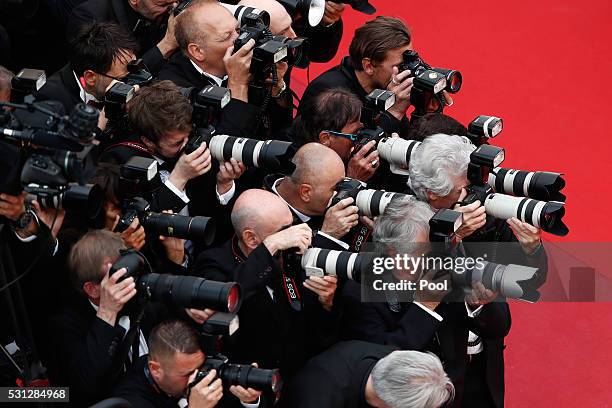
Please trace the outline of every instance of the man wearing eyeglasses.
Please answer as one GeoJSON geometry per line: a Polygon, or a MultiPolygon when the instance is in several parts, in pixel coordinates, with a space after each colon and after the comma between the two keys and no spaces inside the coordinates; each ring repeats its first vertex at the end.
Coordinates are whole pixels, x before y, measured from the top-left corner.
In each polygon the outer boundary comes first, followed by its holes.
{"type": "MultiPolygon", "coordinates": [[[[128,74],[127,64],[135,58],[136,44],[129,34],[116,24],[110,23],[92,23],[82,28],[70,44],[71,52],[70,62],[48,79],[46,84],[35,94],[37,100],[55,100],[60,101],[68,114],[79,103],[86,103],[102,110],[105,92],[114,80],[120,80],[128,74]]],[[[103,114],[98,126],[102,128],[103,114]]]]}

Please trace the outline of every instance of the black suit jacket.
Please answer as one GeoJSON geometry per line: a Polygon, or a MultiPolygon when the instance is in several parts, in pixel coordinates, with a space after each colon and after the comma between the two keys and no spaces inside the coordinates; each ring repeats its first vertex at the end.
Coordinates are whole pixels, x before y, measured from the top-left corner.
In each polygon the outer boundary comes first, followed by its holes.
{"type": "Polygon", "coordinates": [[[280,368],[283,378],[287,378],[303,365],[307,359],[323,350],[336,341],[340,312],[336,302],[331,312],[326,311],[319,303],[315,294],[302,286],[304,277],[301,271],[286,272],[288,277],[292,278],[303,304],[302,311],[293,310],[286,295],[280,263],[271,256],[266,247],[262,243],[247,258],[238,247],[236,237],[222,246],[205,251],[199,256],[195,267],[194,274],[217,281],[235,281],[241,284],[243,291],[243,302],[239,312],[240,327],[228,343],[224,345],[231,360],[247,364],[257,362],[261,368],[280,368]],[[266,286],[272,288],[274,296],[273,300],[266,286]]]}
{"type": "Polygon", "coordinates": [[[310,27],[303,18],[293,23],[294,30],[298,36],[308,38],[309,47],[308,48],[308,57],[311,62],[329,62],[335,56],[341,42],[343,31],[343,21],[340,20],[328,27],[322,23],[315,27],[310,27]]]}
{"type": "Polygon", "coordinates": [[[370,407],[365,400],[365,387],[368,379],[376,363],[381,359],[397,349],[396,347],[358,341],[339,342],[319,355],[311,359],[284,388],[280,403],[280,407],[303,408],[361,408],[370,407]]]}
{"type": "MultiPolygon", "coordinates": [[[[256,128],[259,111],[257,106],[232,98],[222,111],[215,126],[217,134],[226,134],[238,137],[254,137],[253,130],[256,128]]],[[[163,67],[158,76],[158,80],[170,80],[180,87],[194,87],[199,90],[208,85],[218,85],[215,81],[197,71],[189,59],[181,52],[179,52],[171,58],[168,64],[163,67]]]]}
{"type": "Polygon", "coordinates": [[[70,63],[69,63],[50,76],[45,84],[39,91],[34,94],[37,100],[56,100],[62,103],[65,109],[66,114],[69,114],[77,104],[82,102],[80,95],[80,90],[78,85],[70,63]]]}
{"type": "Polygon", "coordinates": [[[88,0],[74,8],[67,28],[67,36],[68,40],[73,39],[80,27],[87,23],[95,21],[102,22],[112,22],[117,24],[123,28],[127,32],[132,34],[139,43],[140,49],[137,55],[143,59],[150,72],[154,74],[158,73],[165,61],[160,51],[157,47],[157,43],[164,37],[166,30],[166,23],[156,25],[150,22],[140,15],[130,7],[127,0],[88,0]]]}
{"type": "Polygon", "coordinates": [[[487,362],[487,381],[490,393],[499,408],[503,406],[504,384],[503,339],[509,332],[511,323],[509,307],[506,302],[493,302],[485,305],[477,317],[469,318],[463,302],[440,303],[435,311],[444,318],[441,322],[415,304],[402,304],[400,311],[392,311],[387,303],[361,301],[361,289],[358,283],[349,282],[344,286],[342,294],[344,303],[343,328],[343,337],[347,339],[356,339],[397,346],[403,349],[426,350],[436,353],[444,363],[445,369],[455,386],[456,394],[453,407],[461,406],[467,361],[467,349],[468,331],[474,332],[483,339],[487,362]]]}
{"type": "MultiPolygon", "coordinates": [[[[118,378],[112,378],[113,367],[117,364],[116,354],[124,338],[125,330],[118,324],[119,316],[114,327],[110,325],[97,317],[95,309],[84,296],[75,296],[73,302],[60,313],[52,318],[49,323],[49,331],[55,352],[51,365],[51,379],[54,385],[70,387],[70,401],[73,407],[88,406],[100,399],[107,397],[118,378]]],[[[169,316],[164,307],[150,303],[146,307],[144,317],[141,324],[141,330],[146,338],[155,324],[169,316]]]]}

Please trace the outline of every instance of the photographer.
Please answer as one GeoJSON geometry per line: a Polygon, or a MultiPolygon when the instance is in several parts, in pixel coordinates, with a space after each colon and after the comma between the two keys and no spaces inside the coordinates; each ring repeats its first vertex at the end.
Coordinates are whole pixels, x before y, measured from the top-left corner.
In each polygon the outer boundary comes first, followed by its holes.
{"type": "Polygon", "coordinates": [[[298,408],[333,407],[356,408],[360,407],[395,408],[437,408],[445,406],[454,397],[454,387],[445,372],[439,359],[433,354],[414,351],[394,351],[396,347],[379,345],[358,341],[340,342],[309,361],[306,365],[287,386],[280,404],[285,407],[298,408]]]}
{"type": "MultiPolygon", "coordinates": [[[[400,20],[390,17],[380,16],[357,29],[349,48],[349,56],[344,58],[341,64],[327,71],[312,81],[306,89],[301,100],[301,104],[307,103],[309,99],[314,97],[325,89],[340,87],[346,88],[359,97],[365,103],[365,96],[375,89],[387,89],[395,93],[396,103],[382,117],[381,126],[390,134],[397,131],[404,138],[410,126],[405,113],[410,104],[410,95],[413,79],[409,77],[409,71],[399,72],[397,66],[403,61],[402,53],[407,50],[412,50],[411,34],[405,24],[400,20]]],[[[302,114],[299,108],[297,114],[302,114]]]]}
{"type": "MultiPolygon", "coordinates": [[[[134,278],[121,279],[128,271],[124,268],[109,276],[111,265],[125,248],[119,235],[106,230],[93,230],[84,235],[72,248],[69,258],[69,264],[75,288],[81,294],[73,298],[72,303],[50,321],[49,331],[52,335],[51,341],[55,351],[51,378],[54,384],[71,387],[71,404],[79,407],[88,405],[108,395],[112,386],[124,372],[124,368],[132,365],[138,356],[148,354],[146,335],[156,323],[169,316],[169,312],[164,305],[148,302],[144,307],[143,316],[139,316],[140,299],[135,299],[137,293],[134,278]],[[136,319],[139,324],[132,325],[136,319]]],[[[209,314],[205,311],[189,310],[188,315],[198,322],[202,321],[201,317],[209,314]]]]}
{"type": "MultiPolygon", "coordinates": [[[[128,74],[127,64],[135,58],[136,44],[126,31],[114,23],[92,23],[82,26],[70,42],[71,55],[69,63],[48,78],[47,82],[39,91],[34,94],[37,100],[56,100],[61,102],[67,113],[71,112],[77,103],[92,104],[101,109],[106,91],[115,80],[120,80],[128,74]]],[[[102,121],[104,115],[100,115],[99,127],[103,128],[102,121]]]]}
{"type": "Polygon", "coordinates": [[[264,368],[279,367],[283,375],[289,375],[302,366],[306,359],[329,346],[336,340],[339,313],[337,303],[333,300],[337,281],[335,277],[314,277],[304,280],[301,270],[292,270],[283,257],[284,252],[293,251],[301,253],[310,246],[312,235],[310,228],[304,223],[292,226],[293,220],[292,214],[287,205],[280,197],[263,190],[247,190],[237,199],[232,214],[232,222],[236,235],[222,247],[205,251],[198,258],[194,273],[209,279],[221,281],[235,281],[240,283],[244,301],[239,312],[240,328],[227,345],[229,355],[235,360],[246,363],[257,361],[264,368]]]}
{"type": "MultiPolygon", "coordinates": [[[[169,209],[188,216],[185,206],[189,204],[188,213],[194,215],[211,215],[218,211],[223,211],[220,204],[226,204],[233,190],[227,191],[226,187],[228,176],[225,172],[218,172],[217,180],[210,170],[212,166],[210,152],[204,143],[191,154],[183,154],[183,148],[192,132],[191,106],[189,102],[170,81],[160,81],[142,89],[132,100],[129,109],[130,121],[136,133],[127,140],[110,146],[101,156],[101,161],[124,164],[133,156],[152,158],[157,160],[163,185],[157,193],[157,202],[152,204],[156,211],[169,209]],[[218,179],[220,186],[216,187],[218,179]]],[[[229,177],[230,184],[232,178],[237,178],[240,174],[229,177]]]]}
{"type": "Polygon", "coordinates": [[[248,408],[258,408],[261,392],[253,389],[232,385],[229,391],[241,401],[239,405],[235,399],[225,396],[221,379],[216,377],[218,373],[213,369],[194,386],[190,386],[205,361],[206,357],[200,346],[198,334],[193,328],[180,321],[170,320],[157,325],[152,331],[149,338],[149,354],[140,358],[134,367],[114,389],[113,395],[127,399],[135,408],[174,408],[187,405],[191,408],[203,408],[241,406],[248,408]]]}
{"type": "Polygon", "coordinates": [[[295,165],[295,169],[290,176],[271,174],[264,179],[264,185],[266,189],[273,192],[285,201],[291,210],[294,218],[294,224],[305,223],[314,231],[313,246],[334,249],[348,249],[349,245],[341,241],[358,222],[359,218],[357,208],[350,197],[345,199],[328,209],[328,205],[335,192],[336,185],[345,177],[344,164],[340,158],[332,149],[317,143],[310,143],[301,147],[296,153],[292,161],[295,165]]]}
{"type": "Polygon", "coordinates": [[[154,74],[158,73],[165,62],[178,48],[174,34],[174,18],[169,11],[177,2],[172,0],[157,0],[153,1],[141,0],[87,0],[74,8],[67,29],[67,37],[69,41],[73,38],[82,26],[95,21],[114,23],[118,25],[126,32],[132,33],[139,46],[138,57],[143,59],[149,71],[154,74]]]}
{"type": "MultiPolygon", "coordinates": [[[[437,134],[426,138],[413,154],[410,163],[410,172],[409,185],[419,199],[428,203],[434,209],[446,208],[455,210],[463,213],[463,224],[456,234],[459,239],[476,242],[519,242],[525,254],[533,260],[545,260],[541,237],[542,230],[516,218],[511,218],[507,222],[486,215],[485,208],[479,200],[467,205],[458,205],[467,195],[465,188],[470,184],[467,178],[467,171],[470,160],[470,155],[476,148],[466,137],[437,134]]],[[[546,268],[540,268],[538,275],[539,286],[544,283],[546,276],[546,268]]]]}
{"type": "MultiPolygon", "coordinates": [[[[398,346],[404,349],[432,351],[438,355],[445,365],[445,369],[455,385],[456,396],[453,406],[460,407],[503,406],[503,340],[510,330],[510,312],[507,303],[494,292],[484,288],[483,283],[475,283],[466,301],[453,301],[449,294],[449,289],[425,289],[415,291],[412,302],[399,302],[386,293],[387,302],[362,302],[360,285],[352,281],[344,285],[343,298],[345,304],[344,337],[398,346]]],[[[376,221],[374,231],[374,241],[384,245],[387,255],[406,254],[410,256],[417,256],[419,244],[429,242],[429,220],[434,214],[427,204],[420,202],[413,197],[404,197],[392,201],[381,216],[376,221]]],[[[417,282],[419,275],[405,270],[394,269],[384,278],[391,282],[405,280],[417,282]]]]}
{"type": "Polygon", "coordinates": [[[468,136],[466,127],[455,119],[447,115],[440,113],[429,113],[411,122],[410,130],[406,139],[422,141],[429,136],[440,133],[450,135],[468,136]]]}
{"type": "Polygon", "coordinates": [[[249,137],[257,123],[258,107],[248,103],[248,85],[250,77],[249,69],[254,42],[252,41],[232,55],[228,50],[232,49],[233,44],[238,35],[236,31],[237,22],[230,12],[216,1],[196,0],[177,16],[175,30],[176,38],[182,52],[176,54],[160,72],[158,78],[162,80],[170,80],[180,87],[193,87],[200,89],[207,85],[224,86],[231,91],[232,99],[223,110],[216,126],[217,133],[249,137]]]}
{"type": "Polygon", "coordinates": [[[346,176],[365,182],[369,181],[375,173],[379,162],[378,153],[375,147],[375,141],[371,141],[362,147],[358,152],[354,152],[354,147],[358,137],[354,134],[362,127],[360,120],[361,102],[357,96],[343,88],[331,88],[323,91],[312,98],[308,99],[300,105],[300,115],[296,117],[290,133],[294,142],[298,147],[311,142],[318,142],[334,150],[346,164],[346,176]]]}
{"type": "Polygon", "coordinates": [[[330,61],[336,54],[342,38],[343,30],[343,23],[342,16],[346,7],[344,3],[337,3],[330,1],[325,1],[325,9],[322,20],[317,26],[313,27],[309,25],[305,16],[293,21],[292,28],[298,36],[308,38],[309,45],[308,50],[309,61],[322,63],[330,61]]]}

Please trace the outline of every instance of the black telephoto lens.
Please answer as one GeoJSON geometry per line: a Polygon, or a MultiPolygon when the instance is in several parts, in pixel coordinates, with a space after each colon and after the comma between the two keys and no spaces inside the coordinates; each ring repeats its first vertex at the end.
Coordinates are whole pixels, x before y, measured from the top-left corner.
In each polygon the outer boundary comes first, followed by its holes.
{"type": "Polygon", "coordinates": [[[146,230],[156,235],[200,241],[209,246],[213,241],[215,236],[216,228],[213,218],[198,216],[192,217],[175,214],[157,213],[147,213],[145,218],[142,222],[146,230]]]}
{"type": "Polygon", "coordinates": [[[160,301],[169,304],[186,308],[202,309],[209,308],[217,311],[235,313],[239,310],[241,302],[240,286],[233,282],[224,283],[191,276],[176,276],[163,274],[151,273],[140,278],[138,282],[138,290],[143,290],[155,301],[160,301]]]}
{"type": "Polygon", "coordinates": [[[142,266],[144,265],[144,260],[142,256],[136,252],[132,250],[124,252],[120,257],[111,267],[109,271],[109,276],[111,276],[120,269],[125,268],[128,270],[119,280],[119,282],[129,277],[133,277],[136,280],[140,274],[142,266]]]}
{"type": "Polygon", "coordinates": [[[68,137],[72,137],[81,141],[90,141],[94,136],[94,130],[97,126],[98,123],[99,111],[93,107],[80,102],[74,108],[70,114],[67,125],[65,128],[68,137]]]}
{"type": "Polygon", "coordinates": [[[279,392],[282,387],[282,381],[278,369],[261,369],[249,365],[233,364],[227,364],[223,366],[219,375],[223,382],[229,385],[239,385],[245,388],[251,388],[264,391],[269,390],[275,393],[279,392]]]}
{"type": "Polygon", "coordinates": [[[69,211],[85,214],[89,219],[93,219],[97,217],[102,207],[104,200],[104,193],[102,189],[99,185],[95,184],[93,185],[84,185],[86,186],[74,185],[70,186],[63,196],[62,201],[62,208],[63,208],[69,211]]]}

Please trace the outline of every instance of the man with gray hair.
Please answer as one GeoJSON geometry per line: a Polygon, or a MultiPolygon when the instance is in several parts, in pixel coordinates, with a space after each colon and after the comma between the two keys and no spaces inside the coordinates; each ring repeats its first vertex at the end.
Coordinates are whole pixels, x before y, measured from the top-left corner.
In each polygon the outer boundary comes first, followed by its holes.
{"type": "MultiPolygon", "coordinates": [[[[466,302],[453,301],[447,296],[450,287],[435,290],[413,291],[413,297],[400,298],[407,293],[386,290],[383,294],[387,301],[362,302],[362,289],[357,283],[350,281],[345,284],[342,292],[344,305],[343,326],[343,338],[364,340],[380,344],[393,345],[405,350],[431,351],[438,355],[445,364],[445,369],[455,385],[456,397],[453,406],[486,407],[503,407],[503,338],[508,334],[510,327],[510,315],[507,303],[503,301],[491,302],[498,294],[486,289],[481,283],[476,283],[466,302]]],[[[393,199],[375,223],[373,240],[380,245],[391,258],[397,255],[419,256],[429,241],[429,221],[433,214],[432,209],[425,203],[410,196],[393,199]]],[[[396,283],[402,280],[415,281],[423,278],[417,273],[413,274],[405,270],[392,270],[380,277],[388,283],[396,283]]]]}
{"type": "Polygon", "coordinates": [[[0,65],[0,102],[10,102],[11,92],[11,81],[14,75],[11,71],[4,67],[0,65]]]}
{"type": "Polygon", "coordinates": [[[454,398],[454,386],[445,372],[438,357],[432,354],[415,351],[398,351],[394,346],[380,345],[359,341],[349,341],[338,343],[309,362],[285,387],[280,406],[296,408],[340,407],[344,408],[363,407],[390,408],[436,408],[441,407],[454,398]]]}
{"type": "Polygon", "coordinates": [[[541,248],[541,230],[516,218],[510,218],[507,223],[486,215],[484,204],[479,201],[464,206],[460,205],[467,195],[466,187],[470,184],[467,178],[467,170],[471,154],[476,148],[467,137],[441,134],[436,134],[426,138],[414,152],[411,158],[409,168],[409,186],[420,200],[428,203],[434,209],[453,209],[463,213],[463,223],[457,231],[456,236],[462,240],[467,239],[478,242],[510,242],[518,240],[526,254],[533,254],[541,248]]]}

